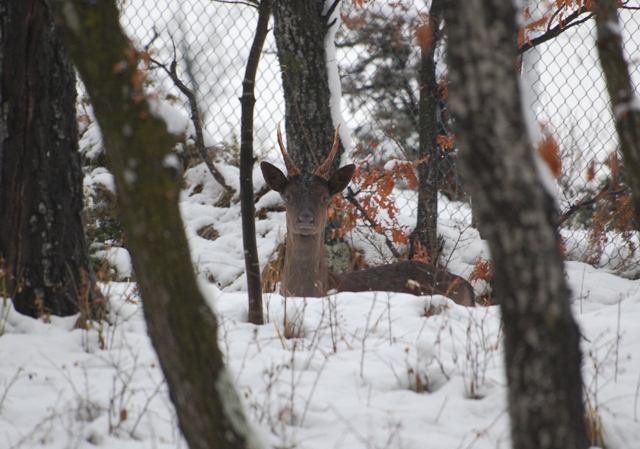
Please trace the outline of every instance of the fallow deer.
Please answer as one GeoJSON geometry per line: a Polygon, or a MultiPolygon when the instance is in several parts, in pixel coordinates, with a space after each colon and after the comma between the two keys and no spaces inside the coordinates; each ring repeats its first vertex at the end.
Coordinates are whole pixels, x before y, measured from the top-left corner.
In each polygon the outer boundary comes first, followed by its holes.
{"type": "Polygon", "coordinates": [[[277,135],[279,146],[285,162],[288,176],[269,162],[261,162],[261,169],[267,185],[273,190],[279,193],[285,204],[287,227],[286,250],[281,287],[283,294],[295,296],[312,297],[324,296],[331,290],[356,292],[361,291],[380,291],[399,292],[421,295],[441,294],[464,306],[475,307],[474,290],[468,282],[444,269],[417,261],[409,260],[340,275],[328,271],[325,263],[324,250],[324,232],[326,221],[326,212],[333,196],[343,191],[351,181],[356,165],[350,164],[340,168],[328,179],[328,171],[337,151],[339,140],[339,126],[336,131],[331,152],[325,161],[313,174],[301,173],[288,155],[278,126],[277,135]]]}

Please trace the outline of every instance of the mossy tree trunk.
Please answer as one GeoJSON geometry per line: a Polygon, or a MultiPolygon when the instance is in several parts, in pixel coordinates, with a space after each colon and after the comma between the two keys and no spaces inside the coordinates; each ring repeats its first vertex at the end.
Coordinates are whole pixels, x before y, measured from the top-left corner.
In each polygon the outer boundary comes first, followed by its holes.
{"type": "MultiPolygon", "coordinates": [[[[273,0],[274,33],[281,70],[285,104],[287,148],[296,166],[302,171],[311,172],[325,160],[331,149],[335,131],[331,114],[330,96],[325,47],[325,40],[329,27],[329,14],[323,14],[326,0],[273,0]]],[[[341,143],[336,158],[332,166],[332,171],[338,168],[343,148],[341,143]]],[[[335,1],[333,7],[338,6],[339,0],[335,1]]]]}
{"type": "MultiPolygon", "coordinates": [[[[285,105],[285,126],[288,152],[296,165],[302,172],[312,173],[328,156],[332,147],[335,130],[333,122],[325,42],[330,28],[334,22],[331,17],[340,4],[340,0],[334,0],[325,12],[326,0],[273,0],[272,9],[274,17],[274,34],[281,71],[285,105]]],[[[324,244],[328,246],[327,253],[333,256],[327,258],[328,268],[333,271],[341,271],[340,265],[349,265],[351,255],[348,247],[342,237],[335,236],[333,230],[341,226],[341,219],[337,218],[327,221],[324,244]]],[[[338,169],[344,148],[340,141],[337,155],[332,164],[330,173],[338,169]]]]}
{"type": "Polygon", "coordinates": [[[596,20],[598,37],[597,44],[600,60],[605,76],[613,114],[619,139],[620,149],[623,155],[623,160],[627,175],[626,183],[631,188],[634,207],[635,229],[640,229],[640,102],[631,83],[628,67],[624,58],[617,9],[619,1],[615,0],[597,0],[594,2],[596,13],[596,20]]]}
{"type": "Polygon", "coordinates": [[[4,275],[8,292],[18,312],[32,316],[50,313],[63,316],[83,312],[82,318],[101,317],[104,305],[92,271],[82,219],[83,201],[83,177],[78,146],[78,131],[76,117],[76,82],[74,69],[53,27],[53,16],[46,1],[39,0],[6,0],[0,9],[0,255],[4,260],[4,275]]]}
{"type": "Polygon", "coordinates": [[[178,207],[179,185],[178,161],[171,151],[172,141],[164,122],[151,115],[141,87],[142,83],[141,73],[137,71],[138,55],[120,28],[118,9],[113,1],[89,2],[77,0],[54,2],[56,22],[71,56],[87,88],[104,139],[108,160],[114,174],[120,212],[138,282],[149,333],[168,384],[170,396],[176,408],[180,427],[191,449],[258,447],[244,417],[242,405],[226,369],[217,342],[217,321],[198,288],[178,207]]]}
{"type": "Polygon", "coordinates": [[[543,187],[534,165],[532,146],[527,135],[519,95],[516,50],[516,12],[512,0],[455,0],[447,4],[445,15],[448,38],[447,58],[450,71],[450,106],[456,121],[456,134],[462,166],[479,220],[480,231],[488,240],[494,265],[496,296],[501,307],[504,327],[509,409],[513,447],[517,449],[584,449],[588,446],[582,397],[581,364],[578,328],[572,317],[557,233],[558,214],[552,197],[543,187]]]}

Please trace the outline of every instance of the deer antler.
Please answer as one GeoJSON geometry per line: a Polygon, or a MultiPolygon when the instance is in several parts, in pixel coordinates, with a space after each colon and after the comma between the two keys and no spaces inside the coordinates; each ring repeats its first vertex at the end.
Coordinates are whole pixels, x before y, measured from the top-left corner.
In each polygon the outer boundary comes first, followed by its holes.
{"type": "Polygon", "coordinates": [[[327,178],[327,174],[331,165],[336,154],[340,139],[339,136],[340,125],[338,125],[335,132],[334,140],[332,148],[330,153],[324,163],[316,170],[315,174],[325,179],[327,178]]]}
{"type": "Polygon", "coordinates": [[[280,124],[278,124],[277,131],[277,137],[279,146],[282,154],[289,177],[301,174],[299,170],[295,165],[289,156],[284,145],[280,128],[280,124]]]}

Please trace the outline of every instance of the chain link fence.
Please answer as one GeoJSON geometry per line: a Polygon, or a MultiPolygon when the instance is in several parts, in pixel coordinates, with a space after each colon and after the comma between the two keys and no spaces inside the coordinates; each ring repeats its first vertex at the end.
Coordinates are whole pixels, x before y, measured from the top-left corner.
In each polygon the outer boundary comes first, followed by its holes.
{"type": "MultiPolygon", "coordinates": [[[[624,171],[617,156],[617,139],[595,45],[595,24],[587,10],[578,15],[578,24],[569,26],[555,37],[524,53],[522,57],[523,96],[532,134],[559,154],[562,166],[556,185],[562,217],[562,233],[567,258],[634,275],[638,270],[638,237],[631,224],[629,194],[624,185],[624,171]]],[[[416,160],[418,151],[418,114],[420,51],[414,40],[415,29],[425,18],[428,8],[423,1],[400,0],[395,2],[342,2],[341,21],[336,37],[336,56],[342,88],[342,115],[352,134],[351,158],[371,155],[416,160]]],[[[178,62],[178,75],[196,93],[209,145],[236,152],[239,146],[241,84],[257,20],[257,8],[250,1],[164,0],[153,2],[138,0],[120,0],[121,23],[139,48],[148,48],[156,62],[169,66],[174,59],[178,62]]],[[[255,150],[258,158],[276,161],[275,128],[284,118],[284,101],[273,33],[268,34],[257,77],[255,116],[255,150]]],[[[441,175],[438,219],[471,226],[471,209],[456,167],[456,150],[452,151],[444,152],[439,162],[441,175]]],[[[528,25],[520,43],[530,43],[555,25],[566,26],[579,2],[566,2],[565,10],[553,15],[555,2],[523,1],[522,26],[547,21],[538,27],[528,25]]],[[[640,10],[625,9],[620,11],[623,40],[634,85],[640,85],[640,10]]],[[[158,70],[150,88],[188,114],[186,100],[162,70],[158,70]]],[[[444,92],[438,110],[440,135],[452,138],[452,129],[444,92]]],[[[415,194],[399,191],[402,214],[414,217],[415,194]]],[[[445,80],[447,70],[444,60],[445,41],[436,52],[438,78],[445,80]]]]}

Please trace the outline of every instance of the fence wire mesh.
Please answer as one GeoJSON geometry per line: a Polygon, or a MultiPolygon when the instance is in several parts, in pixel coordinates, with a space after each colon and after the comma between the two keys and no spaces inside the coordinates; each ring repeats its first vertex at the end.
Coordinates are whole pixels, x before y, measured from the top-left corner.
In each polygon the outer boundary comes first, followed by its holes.
{"type": "MultiPolygon", "coordinates": [[[[595,23],[591,15],[580,2],[564,1],[565,9],[556,14],[558,2],[525,0],[522,7],[520,44],[532,43],[553,26],[567,26],[557,36],[522,53],[523,99],[534,137],[557,148],[563,166],[555,183],[562,218],[561,232],[567,257],[633,275],[638,271],[638,237],[631,223],[629,195],[623,183],[624,175],[617,152],[617,139],[602,71],[598,65],[595,23]],[[576,25],[569,26],[571,14],[577,14],[576,25]]],[[[339,28],[335,37],[336,57],[342,88],[342,115],[352,134],[351,152],[355,156],[371,153],[416,160],[418,148],[418,114],[420,51],[414,40],[415,28],[425,20],[430,2],[400,0],[395,2],[342,2],[339,28]]],[[[257,10],[253,1],[165,0],[152,2],[140,0],[120,0],[122,26],[139,48],[147,48],[157,62],[168,65],[176,59],[179,77],[196,93],[204,127],[208,137],[206,144],[231,151],[239,147],[241,83],[257,20],[257,10]]],[[[269,32],[257,74],[255,117],[255,151],[258,158],[276,160],[275,131],[277,124],[284,120],[284,101],[274,36],[269,32]]],[[[441,155],[440,176],[439,217],[471,225],[471,211],[457,171],[455,151],[441,155]]],[[[640,11],[632,7],[620,10],[622,37],[634,86],[640,85],[640,11]]],[[[150,87],[160,98],[169,100],[188,115],[186,99],[162,70],[156,70],[150,87]]],[[[451,138],[452,128],[444,96],[438,108],[439,132],[451,138]]],[[[441,81],[446,79],[447,69],[444,61],[445,41],[436,51],[437,75],[441,81]]],[[[415,216],[415,202],[408,193],[406,201],[399,200],[404,215],[415,216]]]]}

